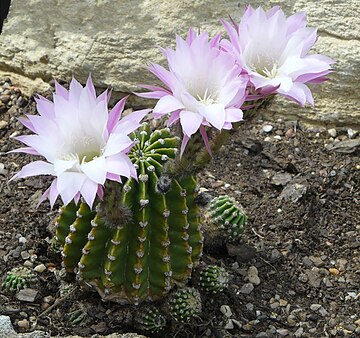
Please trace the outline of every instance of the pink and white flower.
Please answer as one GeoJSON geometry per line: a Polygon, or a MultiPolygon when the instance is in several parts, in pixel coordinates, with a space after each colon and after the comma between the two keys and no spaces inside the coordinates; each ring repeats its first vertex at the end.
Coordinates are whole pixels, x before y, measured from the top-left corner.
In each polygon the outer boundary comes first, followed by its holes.
{"type": "Polygon", "coordinates": [[[168,126],[179,121],[184,135],[181,150],[182,154],[190,137],[199,130],[210,153],[210,149],[205,129],[205,126],[212,126],[219,130],[232,128],[232,123],[242,120],[243,114],[240,108],[244,101],[246,94],[246,86],[249,78],[240,75],[241,70],[236,64],[235,57],[219,49],[220,35],[210,40],[206,31],[198,35],[191,28],[185,41],[177,35],[176,40],[176,51],[169,48],[162,50],[167,59],[169,70],[157,64],[152,64],[148,69],[163,82],[165,88],[154,86],[142,86],[152,91],[138,95],[145,97],[159,99],[153,111],[153,115],[156,119],[169,114],[168,126]]]}
{"type": "Polygon", "coordinates": [[[261,7],[254,9],[248,6],[239,24],[222,21],[227,31],[231,41],[223,40],[221,44],[222,48],[235,56],[239,64],[249,75],[251,84],[266,96],[270,92],[274,92],[291,99],[303,106],[307,101],[314,106],[314,101],[310,90],[307,85],[311,83],[320,83],[326,80],[326,75],[331,72],[330,66],[334,61],[323,55],[308,53],[315,43],[317,38],[317,31],[313,28],[307,28],[306,14],[301,12],[295,14],[287,18],[278,5],[265,12],[261,7]]]}
{"type": "Polygon", "coordinates": [[[104,184],[107,179],[121,182],[121,176],[130,177],[137,177],[136,171],[127,154],[133,145],[133,141],[127,135],[139,127],[139,122],[149,110],[137,111],[120,120],[126,98],[119,101],[109,114],[108,107],[108,95],[107,90],[97,97],[90,76],[85,87],[74,79],[71,81],[69,91],[57,83],[52,102],[40,96],[36,99],[37,109],[40,115],[30,115],[19,120],[35,134],[16,137],[16,139],[24,143],[27,147],[17,149],[11,152],[20,152],[43,156],[45,160],[34,161],[26,165],[12,179],[41,175],[51,175],[55,178],[40,200],[40,204],[45,198],[49,198],[52,207],[59,194],[66,206],[73,198],[77,202],[81,195],[84,199],[91,208],[96,196],[102,197],[104,184]]]}

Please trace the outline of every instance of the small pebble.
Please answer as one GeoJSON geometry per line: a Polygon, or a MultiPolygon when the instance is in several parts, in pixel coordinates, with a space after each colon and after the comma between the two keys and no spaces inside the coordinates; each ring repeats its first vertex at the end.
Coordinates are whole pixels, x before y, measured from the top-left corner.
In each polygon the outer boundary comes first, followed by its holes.
{"type": "Polygon", "coordinates": [[[329,272],[334,275],[339,275],[340,271],[338,269],[334,268],[329,268],[329,272]]]}
{"type": "Polygon", "coordinates": [[[328,129],[328,133],[331,137],[335,138],[337,136],[337,132],[335,128],[330,128],[332,129],[328,129]]]}
{"type": "Polygon", "coordinates": [[[28,241],[27,240],[25,237],[21,236],[22,237],[19,237],[18,241],[20,242],[18,243],[24,244],[28,241]]]}
{"type": "Polygon", "coordinates": [[[284,337],[288,335],[289,333],[290,332],[286,329],[285,329],[279,328],[281,329],[277,329],[276,332],[282,337],[284,337]]]}
{"type": "Polygon", "coordinates": [[[303,335],[304,331],[305,330],[301,327],[297,329],[294,334],[295,337],[301,337],[303,335]]]}
{"type": "Polygon", "coordinates": [[[245,294],[249,294],[253,291],[254,287],[252,283],[247,283],[242,286],[242,287],[239,291],[240,293],[245,294]]]}
{"type": "Polygon", "coordinates": [[[272,131],[273,130],[273,126],[271,125],[266,125],[264,126],[263,126],[262,130],[266,133],[268,133],[272,131]]]}
{"type": "Polygon", "coordinates": [[[28,320],[26,319],[22,319],[24,320],[19,320],[17,324],[19,328],[26,330],[30,328],[30,324],[28,320]]]}
{"type": "Polygon", "coordinates": [[[0,130],[4,129],[8,126],[8,122],[7,122],[3,120],[1,120],[0,123],[0,130]]]}
{"type": "Polygon", "coordinates": [[[44,264],[41,264],[37,265],[34,269],[34,271],[41,273],[45,271],[46,270],[46,266],[44,264]]]}
{"type": "Polygon", "coordinates": [[[23,264],[25,267],[32,268],[34,264],[30,261],[28,260],[26,260],[23,264]]]}
{"type": "Polygon", "coordinates": [[[38,294],[38,291],[33,289],[27,288],[21,290],[16,294],[16,298],[20,301],[26,302],[30,302],[30,303],[34,302],[38,294]]]}
{"type": "Polygon", "coordinates": [[[260,279],[258,275],[258,271],[256,267],[254,266],[250,266],[247,272],[248,281],[253,284],[255,285],[259,285],[260,283],[260,279]]]}
{"type": "Polygon", "coordinates": [[[317,311],[321,308],[321,304],[312,304],[310,307],[311,310],[313,311],[317,311]]]}
{"type": "Polygon", "coordinates": [[[227,305],[223,305],[220,307],[220,311],[228,318],[230,318],[232,316],[232,312],[230,307],[227,305]]]}

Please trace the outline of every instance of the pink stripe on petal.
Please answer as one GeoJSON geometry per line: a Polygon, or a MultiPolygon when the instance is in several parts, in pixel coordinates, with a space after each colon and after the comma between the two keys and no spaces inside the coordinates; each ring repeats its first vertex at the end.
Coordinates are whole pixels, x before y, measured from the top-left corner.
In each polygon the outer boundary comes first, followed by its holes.
{"type": "Polygon", "coordinates": [[[37,209],[43,201],[44,202],[48,197],[50,193],[50,187],[47,189],[46,190],[40,198],[36,206],[37,209]]]}
{"type": "Polygon", "coordinates": [[[210,145],[206,131],[204,127],[205,126],[200,126],[200,132],[204,141],[206,149],[212,158],[212,154],[210,145]]]}
{"type": "Polygon", "coordinates": [[[190,137],[188,137],[188,136],[184,134],[183,136],[180,152],[180,158],[181,158],[183,154],[187,144],[188,144],[190,137]]]}
{"type": "Polygon", "coordinates": [[[35,128],[31,122],[28,118],[20,117],[16,119],[27,128],[33,132],[36,133],[36,132],[35,128]]]}
{"type": "Polygon", "coordinates": [[[94,98],[96,98],[96,92],[92,81],[91,74],[89,74],[86,84],[86,87],[85,87],[94,98]]]}
{"type": "Polygon", "coordinates": [[[103,186],[99,185],[98,184],[97,196],[102,200],[103,200],[104,192],[103,186]]]}
{"type": "Polygon", "coordinates": [[[51,184],[50,188],[50,192],[49,197],[51,207],[52,209],[54,205],[59,194],[58,195],[57,186],[57,179],[55,179],[51,184]]]}
{"type": "Polygon", "coordinates": [[[55,80],[55,89],[56,95],[62,96],[64,99],[68,100],[69,94],[69,92],[55,80]]]}
{"type": "Polygon", "coordinates": [[[109,115],[107,125],[107,129],[109,133],[111,133],[114,127],[121,117],[122,112],[125,106],[126,101],[129,96],[127,96],[122,99],[114,106],[109,115]]]}
{"type": "Polygon", "coordinates": [[[81,196],[80,192],[78,192],[75,196],[73,200],[74,200],[75,204],[77,205],[79,201],[81,196]]]}
{"type": "Polygon", "coordinates": [[[167,126],[169,127],[170,126],[174,123],[178,121],[180,118],[180,114],[181,110],[176,110],[178,111],[174,111],[170,116],[167,122],[167,126]]]}
{"type": "Polygon", "coordinates": [[[13,150],[12,150],[6,153],[24,153],[34,155],[42,155],[40,154],[34,149],[30,147],[22,147],[24,148],[20,148],[13,150]]]}
{"type": "Polygon", "coordinates": [[[54,169],[52,164],[42,161],[36,161],[30,163],[26,165],[14,176],[9,180],[11,181],[15,179],[41,175],[55,175],[54,169]]]}
{"type": "Polygon", "coordinates": [[[107,179],[120,183],[122,183],[121,177],[118,175],[113,174],[109,173],[107,173],[107,179]]]}

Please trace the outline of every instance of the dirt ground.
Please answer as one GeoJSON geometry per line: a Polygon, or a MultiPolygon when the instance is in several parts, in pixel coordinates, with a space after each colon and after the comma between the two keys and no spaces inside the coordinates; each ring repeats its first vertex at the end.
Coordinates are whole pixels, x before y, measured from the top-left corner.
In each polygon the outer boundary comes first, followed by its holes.
{"type": "Polygon", "coordinates": [[[356,131],[345,128],[325,128],[306,127],[297,121],[263,121],[259,116],[243,122],[232,134],[229,142],[199,176],[202,187],[213,196],[227,194],[235,198],[247,211],[249,222],[241,240],[233,243],[206,241],[203,262],[224,266],[231,274],[230,286],[226,291],[212,296],[202,291],[203,310],[199,318],[188,325],[180,325],[168,317],[166,331],[152,335],[141,330],[135,319],[141,308],[103,302],[96,293],[79,290],[72,276],[61,277],[61,257],[50,244],[54,220],[60,203],[52,211],[46,201],[36,210],[37,201],[51,180],[46,177],[36,177],[9,183],[9,178],[25,164],[30,162],[31,156],[5,153],[21,145],[10,137],[25,133],[25,128],[15,119],[25,113],[35,113],[33,98],[24,97],[19,90],[11,85],[10,79],[0,79],[0,136],[0,277],[5,278],[6,273],[15,267],[27,266],[36,276],[36,282],[31,287],[33,298],[26,301],[16,293],[0,290],[0,314],[10,316],[15,329],[19,332],[42,330],[59,337],[74,335],[88,337],[97,334],[136,332],[152,337],[360,337],[360,141],[356,131]],[[258,279],[249,278],[249,267],[252,272],[257,270],[258,279]],[[224,314],[222,305],[228,305],[231,313],[224,314]],[[64,287],[74,291],[64,298],[64,287]],[[75,312],[74,318],[67,315],[75,312]]]}

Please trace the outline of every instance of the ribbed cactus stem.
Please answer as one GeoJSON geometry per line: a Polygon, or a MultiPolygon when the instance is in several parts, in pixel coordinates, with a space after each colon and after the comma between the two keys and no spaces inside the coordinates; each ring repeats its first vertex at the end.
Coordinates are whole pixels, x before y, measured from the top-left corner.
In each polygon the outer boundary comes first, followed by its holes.
{"type": "Polygon", "coordinates": [[[79,279],[95,287],[104,299],[110,299],[122,302],[131,302],[136,304],[147,299],[156,299],[167,293],[175,282],[182,283],[190,277],[192,269],[201,256],[203,241],[199,223],[199,208],[195,202],[198,187],[196,179],[190,176],[177,179],[163,175],[163,165],[175,157],[179,141],[177,137],[173,137],[168,128],[150,133],[149,126],[145,124],[137,134],[131,135],[136,142],[129,155],[137,170],[139,180],[129,179],[122,184],[110,183],[106,188],[103,200],[93,212],[84,203],[77,206],[73,203],[63,209],[58,220],[57,235],[63,246],[64,265],[68,271],[78,271],[79,279]]]}
{"type": "Polygon", "coordinates": [[[244,230],[247,223],[247,217],[242,207],[232,198],[227,195],[223,195],[215,198],[211,202],[209,208],[209,212],[210,218],[213,222],[217,224],[222,231],[224,236],[231,240],[235,240],[239,238],[242,234],[244,230]]]}

